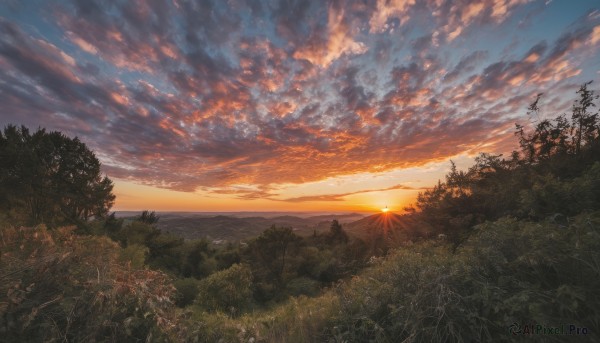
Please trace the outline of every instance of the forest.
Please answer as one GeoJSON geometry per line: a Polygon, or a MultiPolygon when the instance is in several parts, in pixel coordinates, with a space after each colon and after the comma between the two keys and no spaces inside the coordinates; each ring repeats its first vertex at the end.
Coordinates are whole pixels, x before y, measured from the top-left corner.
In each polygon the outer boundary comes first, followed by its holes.
{"type": "Polygon", "coordinates": [[[34,132],[23,126],[8,125],[0,135],[0,341],[17,342],[430,342],[512,341],[522,338],[550,341],[600,341],[600,114],[596,106],[598,97],[587,82],[577,89],[570,114],[553,115],[540,111],[545,96],[540,93],[527,109],[531,125],[515,124],[515,151],[509,156],[481,153],[469,169],[460,171],[452,161],[446,178],[424,192],[401,215],[381,214],[381,225],[370,225],[367,236],[350,235],[338,221],[332,221],[328,230],[301,237],[288,227],[270,226],[255,238],[217,246],[206,239],[187,239],[158,230],[159,214],[149,210],[130,218],[120,218],[110,211],[115,200],[112,181],[102,174],[99,160],[81,140],[41,129],[34,132]],[[393,225],[384,224],[392,217],[393,225]]]}

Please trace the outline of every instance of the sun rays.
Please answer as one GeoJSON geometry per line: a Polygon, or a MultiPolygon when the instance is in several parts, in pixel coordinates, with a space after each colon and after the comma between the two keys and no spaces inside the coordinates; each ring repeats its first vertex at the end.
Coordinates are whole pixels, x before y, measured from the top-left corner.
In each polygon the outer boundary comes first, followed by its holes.
{"type": "Polygon", "coordinates": [[[402,227],[402,223],[399,216],[390,211],[387,206],[381,209],[382,212],[376,219],[373,223],[374,229],[375,227],[376,232],[382,233],[387,237],[393,229],[396,228],[402,227]]]}

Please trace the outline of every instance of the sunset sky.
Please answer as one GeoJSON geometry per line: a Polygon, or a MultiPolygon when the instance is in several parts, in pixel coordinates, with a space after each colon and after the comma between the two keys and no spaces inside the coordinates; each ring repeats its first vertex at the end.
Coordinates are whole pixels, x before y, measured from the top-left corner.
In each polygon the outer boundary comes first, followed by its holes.
{"type": "Polygon", "coordinates": [[[538,92],[545,93],[541,114],[551,116],[570,110],[578,85],[593,79],[592,90],[600,89],[600,2],[596,0],[513,0],[269,1],[187,1],[183,0],[119,1],[44,1],[4,0],[0,5],[0,127],[13,124],[59,130],[86,143],[103,163],[103,171],[114,181],[117,198],[114,210],[203,211],[373,211],[387,205],[396,212],[413,201],[418,193],[444,177],[451,159],[465,169],[478,152],[506,153],[517,148],[513,124],[530,122],[525,109],[538,92]]]}

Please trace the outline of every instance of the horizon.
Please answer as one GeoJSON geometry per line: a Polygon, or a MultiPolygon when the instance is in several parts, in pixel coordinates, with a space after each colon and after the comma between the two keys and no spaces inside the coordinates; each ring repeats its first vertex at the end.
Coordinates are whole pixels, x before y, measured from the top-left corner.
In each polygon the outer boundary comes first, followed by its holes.
{"type": "Polygon", "coordinates": [[[480,152],[506,155],[518,148],[515,122],[530,128],[533,122],[570,110],[577,86],[592,80],[591,89],[598,90],[600,74],[600,5],[595,1],[468,0],[459,5],[444,1],[369,2],[343,1],[285,3],[274,1],[245,3],[159,1],[139,4],[64,0],[55,2],[9,1],[0,5],[0,127],[12,124],[58,131],[80,138],[98,156],[104,173],[113,180],[116,199],[112,211],[200,212],[209,213],[273,212],[292,213],[377,213],[385,206],[397,214],[415,201],[417,194],[443,180],[452,160],[461,171],[469,167],[480,152]],[[527,116],[527,107],[539,93],[544,93],[537,118],[527,116]]]}
{"type": "MultiPolygon", "coordinates": [[[[298,213],[302,214],[303,213],[307,214],[320,213],[335,215],[355,214],[366,213],[371,213],[369,212],[346,212],[324,211],[158,211],[150,210],[151,212],[155,212],[156,214],[179,213],[298,213]]],[[[126,211],[119,210],[115,210],[110,212],[118,212],[120,213],[127,212],[133,213],[145,211],[148,209],[140,209],[138,210],[124,210],[126,211]]],[[[394,212],[390,211],[385,211],[388,212],[394,212]]]]}
{"type": "MultiPolygon", "coordinates": [[[[179,215],[183,216],[188,215],[200,215],[208,217],[221,216],[227,216],[240,218],[257,217],[263,217],[267,219],[282,216],[293,216],[301,218],[306,218],[322,216],[342,216],[357,215],[365,217],[380,214],[385,214],[381,211],[377,212],[343,212],[321,211],[303,211],[299,212],[295,211],[216,211],[218,212],[210,211],[154,211],[159,217],[165,215],[179,215]]],[[[142,210],[120,211],[113,211],[117,217],[129,217],[139,215],[144,209],[142,210]]],[[[399,213],[390,211],[386,213],[398,214],[399,213]]]]}

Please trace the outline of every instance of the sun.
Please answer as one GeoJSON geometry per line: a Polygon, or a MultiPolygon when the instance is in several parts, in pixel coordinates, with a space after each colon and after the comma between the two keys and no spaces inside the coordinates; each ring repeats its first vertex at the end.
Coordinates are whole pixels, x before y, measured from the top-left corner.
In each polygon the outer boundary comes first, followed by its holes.
{"type": "Polygon", "coordinates": [[[389,210],[387,206],[386,207],[381,209],[381,210],[383,213],[387,213],[389,210]]]}

